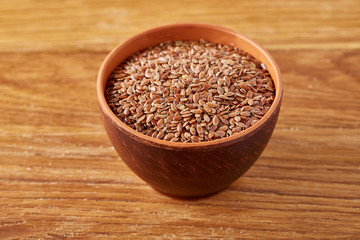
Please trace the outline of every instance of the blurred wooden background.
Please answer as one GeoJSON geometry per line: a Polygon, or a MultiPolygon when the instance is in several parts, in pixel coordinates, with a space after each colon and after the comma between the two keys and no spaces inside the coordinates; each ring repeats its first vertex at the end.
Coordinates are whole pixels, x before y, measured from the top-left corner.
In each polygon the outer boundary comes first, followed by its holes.
{"type": "Polygon", "coordinates": [[[279,0],[273,1],[148,1],[142,0],[130,1],[69,1],[14,0],[0,2],[0,239],[360,239],[360,0],[294,1],[279,0]],[[131,172],[116,154],[107,137],[99,117],[95,89],[95,80],[99,66],[109,51],[120,42],[137,33],[156,26],[178,22],[201,22],[219,25],[242,32],[268,49],[280,65],[285,85],[284,100],[277,127],[268,146],[256,164],[241,178],[224,191],[205,199],[189,200],[172,199],[156,192],[131,172]]]}

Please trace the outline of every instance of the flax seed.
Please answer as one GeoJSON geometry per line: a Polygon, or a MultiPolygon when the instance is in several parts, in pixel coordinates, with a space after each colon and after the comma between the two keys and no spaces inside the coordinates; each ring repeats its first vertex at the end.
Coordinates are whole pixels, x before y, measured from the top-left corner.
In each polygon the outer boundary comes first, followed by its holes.
{"type": "Polygon", "coordinates": [[[207,114],[204,114],[203,117],[206,122],[210,122],[211,119],[210,118],[207,114]]]}
{"type": "Polygon", "coordinates": [[[165,135],[165,133],[161,131],[157,134],[156,138],[160,139],[164,139],[163,138],[165,135]]]}
{"type": "Polygon", "coordinates": [[[173,137],[174,139],[174,134],[173,133],[169,133],[165,135],[164,140],[168,140],[169,142],[173,137]]]}
{"type": "Polygon", "coordinates": [[[213,125],[217,125],[215,126],[219,125],[220,120],[219,119],[216,115],[214,116],[212,121],[213,125]]]}
{"type": "Polygon", "coordinates": [[[179,122],[177,126],[177,131],[180,132],[181,132],[183,128],[182,123],[179,122]]]}
{"type": "Polygon", "coordinates": [[[197,129],[196,127],[197,132],[199,135],[203,134],[204,131],[202,127],[200,126],[202,125],[197,125],[197,129]]]}
{"type": "Polygon", "coordinates": [[[191,135],[191,140],[194,142],[199,142],[200,140],[197,136],[193,135],[192,137],[191,135]]]}
{"type": "Polygon", "coordinates": [[[205,104],[203,107],[205,111],[209,113],[209,111],[210,113],[212,109],[207,105],[205,104]]]}
{"type": "Polygon", "coordinates": [[[153,120],[154,116],[153,114],[149,114],[147,117],[146,122],[151,122],[153,120]]]}
{"type": "Polygon", "coordinates": [[[223,131],[217,131],[216,133],[215,131],[215,136],[219,138],[224,137],[225,136],[225,132],[223,131]]]}
{"type": "Polygon", "coordinates": [[[124,122],[136,130],[152,137],[174,142],[191,142],[208,141],[233,135],[256,124],[269,109],[274,99],[275,93],[274,85],[270,75],[265,65],[239,49],[202,41],[186,41],[166,42],[134,54],[117,67],[110,76],[106,85],[105,98],[112,111],[124,122]]]}
{"type": "Polygon", "coordinates": [[[190,132],[192,135],[196,135],[196,129],[193,127],[190,128],[190,132]]]}

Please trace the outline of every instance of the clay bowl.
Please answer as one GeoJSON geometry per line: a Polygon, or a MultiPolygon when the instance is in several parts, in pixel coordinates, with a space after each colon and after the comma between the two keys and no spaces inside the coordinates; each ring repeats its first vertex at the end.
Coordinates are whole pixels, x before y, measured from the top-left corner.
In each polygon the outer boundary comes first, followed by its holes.
{"type": "Polygon", "coordinates": [[[105,128],[110,139],[120,157],[132,171],[158,191],[171,196],[188,198],[205,196],[219,191],[225,188],[246,172],[260,156],[269,141],[278,118],[282,97],[283,86],[279,69],[274,60],[269,53],[253,41],[234,31],[213,25],[191,24],[176,24],[154,28],[134,36],[113,49],[104,60],[99,71],[97,81],[97,95],[101,114],[105,128]],[[273,79],[275,87],[275,99],[270,109],[257,124],[242,132],[230,137],[207,142],[193,143],[178,143],[161,140],[146,136],[129,127],[115,116],[107,104],[104,95],[105,86],[109,75],[118,65],[133,53],[169,40],[197,40],[202,39],[212,42],[230,45],[232,43],[239,48],[246,51],[265,64],[273,79]]]}

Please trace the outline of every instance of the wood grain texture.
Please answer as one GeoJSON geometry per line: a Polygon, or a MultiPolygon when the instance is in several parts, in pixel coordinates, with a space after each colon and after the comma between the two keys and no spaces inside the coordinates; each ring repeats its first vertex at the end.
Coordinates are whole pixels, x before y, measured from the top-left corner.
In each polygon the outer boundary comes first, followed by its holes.
{"type": "Polygon", "coordinates": [[[231,1],[119,1],[0,1],[0,239],[360,239],[360,74],[358,66],[360,59],[360,36],[359,1],[270,1],[231,1]],[[95,82],[97,71],[107,52],[120,41],[145,29],[163,24],[188,21],[209,22],[238,30],[254,39],[267,48],[280,65],[285,85],[283,104],[275,131],[263,155],[247,173],[224,191],[205,199],[189,200],[174,199],[159,194],[133,174],[118,157],[107,137],[101,122],[96,99],[95,82]]]}
{"type": "Polygon", "coordinates": [[[141,31],[161,25],[182,22],[204,22],[219,25],[237,30],[260,42],[267,49],[321,48],[330,49],[344,48],[348,49],[359,48],[360,31],[359,26],[360,2],[356,0],[343,0],[295,1],[279,0],[270,2],[261,0],[245,1],[224,0],[220,1],[194,1],[190,0],[178,1],[171,1],[155,0],[150,2],[142,0],[126,1],[115,1],[111,0],[95,1],[88,0],[78,1],[14,0],[9,3],[2,1],[0,11],[0,43],[5,51],[37,51],[41,50],[52,51],[77,51],[108,51],[121,41],[141,31]]]}

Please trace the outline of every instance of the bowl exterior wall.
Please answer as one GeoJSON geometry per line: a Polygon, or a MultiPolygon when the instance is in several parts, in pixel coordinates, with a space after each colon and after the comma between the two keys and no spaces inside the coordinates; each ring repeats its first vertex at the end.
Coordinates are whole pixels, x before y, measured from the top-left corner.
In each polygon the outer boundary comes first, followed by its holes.
{"type": "Polygon", "coordinates": [[[248,170],[260,156],[267,144],[272,134],[277,120],[280,107],[269,117],[267,122],[260,127],[258,131],[245,138],[225,144],[222,144],[192,148],[165,148],[142,141],[138,139],[122,129],[105,114],[102,113],[105,129],[117,152],[121,158],[132,171],[151,186],[159,191],[172,196],[181,197],[196,197],[208,195],[219,191],[225,188],[236,180],[248,170]]]}

